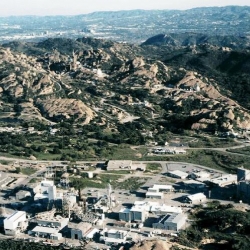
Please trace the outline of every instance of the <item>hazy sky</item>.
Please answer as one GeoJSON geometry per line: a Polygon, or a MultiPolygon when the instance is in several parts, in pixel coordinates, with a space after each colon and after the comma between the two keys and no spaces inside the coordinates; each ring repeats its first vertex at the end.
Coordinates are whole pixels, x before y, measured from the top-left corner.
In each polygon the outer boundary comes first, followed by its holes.
{"type": "Polygon", "coordinates": [[[96,11],[124,10],[135,9],[188,9],[196,7],[221,6],[232,5],[246,5],[250,6],[250,0],[0,0],[0,16],[21,15],[71,15],[88,13],[96,11]]]}

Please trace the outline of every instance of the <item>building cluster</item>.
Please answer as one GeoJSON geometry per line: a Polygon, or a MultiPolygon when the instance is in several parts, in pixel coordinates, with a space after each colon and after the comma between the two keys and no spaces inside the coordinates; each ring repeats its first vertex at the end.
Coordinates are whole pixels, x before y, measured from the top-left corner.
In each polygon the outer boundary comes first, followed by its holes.
{"type": "Polygon", "coordinates": [[[109,171],[116,170],[128,170],[133,171],[138,170],[145,171],[146,169],[146,165],[144,164],[135,164],[130,160],[109,160],[107,163],[107,167],[105,168],[109,171]]]}
{"type": "Polygon", "coordinates": [[[152,153],[157,154],[186,154],[186,150],[179,148],[172,147],[174,148],[166,147],[168,148],[162,147],[156,147],[158,148],[154,148],[152,151],[152,153]]]}
{"type": "MultiPolygon", "coordinates": [[[[32,206],[36,212],[32,217],[24,211],[15,211],[11,214],[4,217],[3,224],[5,234],[11,236],[15,236],[24,233],[32,237],[45,238],[51,240],[62,240],[66,238],[74,240],[82,240],[85,242],[91,240],[108,245],[117,245],[126,243],[137,237],[150,237],[158,233],[162,235],[173,233],[175,234],[180,230],[186,227],[188,221],[185,207],[190,207],[203,204],[208,200],[204,193],[208,186],[223,187],[228,185],[237,184],[238,197],[243,200],[250,201],[250,170],[239,168],[236,175],[230,174],[222,174],[218,177],[214,177],[210,171],[200,171],[195,169],[190,173],[178,170],[169,171],[167,174],[172,177],[181,180],[172,185],[155,184],[149,187],[145,193],[145,199],[126,203],[121,203],[117,200],[110,184],[104,194],[100,195],[98,190],[96,197],[89,196],[80,201],[75,193],[65,190],[59,191],[52,180],[43,179],[40,183],[31,185],[28,190],[19,190],[16,194],[16,199],[20,200],[29,198],[34,200],[32,206]],[[166,197],[178,191],[180,186],[190,190],[189,194],[182,195],[175,198],[183,204],[178,206],[174,206],[167,201],[166,197]],[[115,224],[110,226],[107,222],[113,215],[115,224]],[[42,205],[45,209],[39,209],[42,205]],[[134,232],[137,236],[131,236],[134,232]]],[[[129,169],[138,168],[130,161],[109,161],[106,168],[113,169],[129,169]]],[[[183,165],[183,170],[187,167],[183,165]]]]}
{"type": "Polygon", "coordinates": [[[124,208],[119,211],[119,220],[130,223],[136,223],[138,228],[142,227],[147,220],[151,218],[154,222],[150,225],[155,229],[161,229],[174,231],[178,231],[183,228],[186,222],[187,216],[183,212],[181,207],[169,206],[165,204],[160,204],[159,202],[145,201],[135,201],[134,205],[130,208],[124,208]]]}

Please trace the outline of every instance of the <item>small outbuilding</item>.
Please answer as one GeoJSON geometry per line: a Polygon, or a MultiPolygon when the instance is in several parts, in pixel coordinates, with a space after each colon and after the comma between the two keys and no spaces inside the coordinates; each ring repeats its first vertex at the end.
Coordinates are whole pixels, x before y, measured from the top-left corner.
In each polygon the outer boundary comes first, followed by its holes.
{"type": "Polygon", "coordinates": [[[175,171],[170,171],[169,170],[168,175],[174,178],[182,179],[186,179],[188,176],[189,175],[185,172],[178,170],[173,170],[175,171]]]}
{"type": "Polygon", "coordinates": [[[195,194],[186,196],[184,199],[184,202],[192,204],[200,204],[206,201],[207,198],[206,197],[203,193],[197,193],[195,194]]]}
{"type": "Polygon", "coordinates": [[[82,223],[69,223],[68,226],[69,230],[70,228],[71,238],[72,239],[80,240],[83,239],[85,235],[89,232],[90,232],[91,228],[92,228],[92,224],[84,222],[80,222],[82,223]]]}

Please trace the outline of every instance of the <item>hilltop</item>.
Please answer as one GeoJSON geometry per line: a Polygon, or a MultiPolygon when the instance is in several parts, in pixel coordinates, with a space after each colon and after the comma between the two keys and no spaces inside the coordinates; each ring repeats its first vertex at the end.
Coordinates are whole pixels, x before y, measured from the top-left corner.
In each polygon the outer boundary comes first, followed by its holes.
{"type": "Polygon", "coordinates": [[[108,126],[116,130],[119,123],[135,121],[143,126],[140,130],[160,126],[169,131],[188,130],[206,131],[210,132],[243,129],[250,129],[249,101],[247,97],[249,92],[249,51],[209,44],[191,45],[175,44],[158,46],[144,44],[140,45],[126,44],[106,40],[84,37],[76,40],[55,38],[36,43],[20,42],[12,42],[1,47],[1,66],[0,85],[2,104],[1,103],[2,114],[1,121],[25,121],[38,120],[50,123],[56,123],[63,119],[70,120],[77,124],[100,124],[104,128],[108,126]]]}

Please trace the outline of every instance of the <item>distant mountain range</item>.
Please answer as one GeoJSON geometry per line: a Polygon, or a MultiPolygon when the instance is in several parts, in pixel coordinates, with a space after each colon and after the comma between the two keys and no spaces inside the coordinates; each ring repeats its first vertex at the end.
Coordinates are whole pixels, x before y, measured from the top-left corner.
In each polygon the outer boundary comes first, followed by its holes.
{"type": "Polygon", "coordinates": [[[239,37],[244,37],[250,35],[250,6],[243,7],[237,6],[228,6],[226,7],[220,7],[198,8],[183,11],[177,10],[138,10],[109,12],[96,12],[89,14],[73,16],[35,16],[3,17],[0,18],[0,42],[16,40],[21,40],[38,41],[42,39],[60,37],[77,38],[85,36],[108,39],[120,42],[139,43],[143,42],[150,37],[160,34],[179,33],[191,32],[217,36],[232,35],[239,37]]]}

